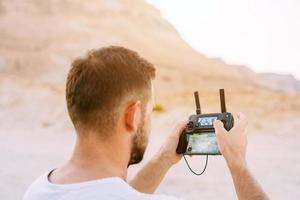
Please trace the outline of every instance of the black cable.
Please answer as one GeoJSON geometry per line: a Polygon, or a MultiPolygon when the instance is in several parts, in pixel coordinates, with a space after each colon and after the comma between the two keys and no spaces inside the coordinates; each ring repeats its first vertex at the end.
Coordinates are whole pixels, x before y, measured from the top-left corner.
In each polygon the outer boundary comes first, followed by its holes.
{"type": "Polygon", "coordinates": [[[205,166],[201,173],[196,173],[190,166],[184,154],[183,155],[184,159],[186,163],[186,164],[191,172],[196,175],[198,176],[202,175],[205,171],[207,167],[208,161],[208,155],[206,155],[206,161],[205,166]]]}

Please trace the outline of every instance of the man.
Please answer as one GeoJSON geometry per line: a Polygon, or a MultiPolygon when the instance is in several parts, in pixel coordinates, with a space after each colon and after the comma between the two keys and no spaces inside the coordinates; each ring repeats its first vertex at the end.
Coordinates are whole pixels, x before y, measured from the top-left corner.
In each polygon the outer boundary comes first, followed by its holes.
{"type": "MultiPolygon", "coordinates": [[[[73,154],[66,164],[43,175],[32,184],[24,196],[24,200],[62,200],[112,199],[137,200],[152,199],[159,200],[176,199],[172,197],[152,194],[158,186],[169,169],[183,157],[175,153],[180,134],[187,122],[179,122],[168,138],[166,142],[147,164],[143,167],[131,181],[127,183],[127,168],[131,165],[141,161],[148,142],[148,137],[150,132],[151,114],[153,105],[151,80],[155,78],[155,69],[152,64],[142,58],[135,52],[122,47],[112,46],[92,51],[85,57],[74,61],[67,78],[66,91],[67,108],[77,134],[77,139],[73,154]]],[[[256,200],[268,199],[256,181],[248,171],[245,157],[246,151],[246,137],[245,130],[247,122],[245,116],[240,113],[235,118],[235,125],[228,135],[220,120],[214,123],[220,150],[226,160],[234,182],[238,198],[256,200]]]]}

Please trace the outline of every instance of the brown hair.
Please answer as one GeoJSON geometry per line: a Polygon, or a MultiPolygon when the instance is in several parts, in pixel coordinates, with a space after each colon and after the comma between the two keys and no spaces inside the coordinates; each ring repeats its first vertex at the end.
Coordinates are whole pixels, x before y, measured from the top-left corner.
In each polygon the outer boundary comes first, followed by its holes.
{"type": "Polygon", "coordinates": [[[118,110],[121,102],[127,97],[131,97],[136,100],[141,100],[143,106],[151,94],[151,81],[155,76],[155,69],[153,65],[141,57],[134,51],[122,47],[114,46],[110,46],[91,51],[83,58],[78,58],[73,62],[67,78],[66,89],[66,96],[68,112],[73,123],[76,128],[92,129],[105,132],[111,130],[119,117],[118,110]]]}

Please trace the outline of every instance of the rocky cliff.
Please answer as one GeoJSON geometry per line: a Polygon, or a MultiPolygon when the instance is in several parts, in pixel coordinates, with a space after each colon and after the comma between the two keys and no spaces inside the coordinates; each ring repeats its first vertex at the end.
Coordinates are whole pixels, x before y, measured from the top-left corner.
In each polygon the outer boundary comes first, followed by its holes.
{"type": "MultiPolygon", "coordinates": [[[[255,73],[243,66],[228,65],[220,59],[209,58],[193,49],[182,39],[177,31],[165,20],[161,16],[159,11],[142,0],[54,0],[42,1],[38,0],[10,1],[0,0],[0,104],[1,110],[0,117],[5,119],[5,124],[2,119],[1,126],[9,127],[19,121],[39,123],[43,126],[49,126],[61,122],[67,122],[64,101],[64,87],[66,74],[73,59],[90,49],[110,45],[121,45],[135,50],[155,64],[157,68],[157,78],[155,82],[156,96],[156,101],[161,104],[168,110],[187,105],[192,109],[193,103],[192,92],[196,89],[200,91],[204,111],[215,111],[219,110],[218,97],[218,88],[225,88],[227,92],[228,108],[233,111],[241,110],[247,113],[260,127],[262,121],[257,117],[268,117],[276,119],[287,118],[292,115],[298,115],[300,110],[299,90],[291,89],[289,83],[282,87],[281,81],[275,80],[270,76],[264,76],[255,73]]],[[[299,88],[299,81],[292,82],[295,88],[299,88]]],[[[284,79],[285,83],[291,82],[284,79]]]]}

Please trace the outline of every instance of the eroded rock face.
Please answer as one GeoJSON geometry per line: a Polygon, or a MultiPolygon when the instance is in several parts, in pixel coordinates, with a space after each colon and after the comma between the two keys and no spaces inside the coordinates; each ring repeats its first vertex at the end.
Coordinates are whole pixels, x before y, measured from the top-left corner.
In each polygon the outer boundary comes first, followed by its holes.
{"type": "Polygon", "coordinates": [[[276,87],[269,87],[273,80],[261,81],[262,77],[243,67],[230,66],[219,59],[210,59],[192,49],[180,36],[172,26],[162,18],[158,10],[141,0],[92,0],[88,1],[72,0],[51,0],[47,1],[33,0],[19,1],[1,0],[0,5],[0,92],[2,102],[0,98],[0,106],[6,110],[0,114],[4,119],[11,112],[10,119],[14,121],[14,112],[19,111],[19,116],[24,116],[25,122],[27,113],[33,108],[28,98],[38,99],[35,103],[40,110],[34,110],[30,122],[38,121],[42,118],[49,119],[54,124],[65,120],[58,120],[67,116],[64,109],[64,89],[65,79],[70,63],[75,57],[80,56],[90,49],[108,45],[121,45],[136,50],[142,55],[155,64],[157,68],[156,93],[156,100],[168,109],[178,106],[186,105],[193,106],[192,92],[196,89],[200,90],[203,102],[211,110],[219,109],[218,94],[217,88],[226,88],[228,92],[228,107],[234,110],[243,110],[251,116],[273,116],[278,115],[283,111],[287,113],[300,111],[299,94],[294,92],[277,91],[276,87]],[[7,97],[17,103],[7,104],[7,97]],[[50,119],[54,112],[58,113],[56,119],[50,119]],[[64,111],[55,111],[54,107],[64,111]],[[273,99],[268,101],[266,106],[266,99],[273,99]]]}
{"type": "MultiPolygon", "coordinates": [[[[76,56],[78,56],[90,49],[112,44],[124,45],[141,51],[152,52],[156,52],[159,47],[156,44],[158,40],[163,41],[171,36],[176,39],[180,40],[179,36],[173,28],[159,16],[159,12],[142,1],[55,1],[1,1],[0,33],[1,41],[0,45],[1,57],[7,64],[6,71],[29,75],[43,73],[48,73],[52,71],[66,73],[70,61],[76,56]]],[[[187,46],[181,40],[182,46],[187,46]]],[[[176,40],[173,45],[168,47],[176,46],[176,40]]],[[[58,80],[54,77],[53,82],[58,80]]]]}

